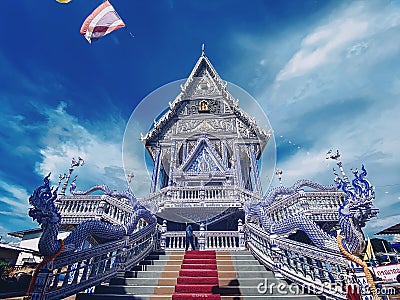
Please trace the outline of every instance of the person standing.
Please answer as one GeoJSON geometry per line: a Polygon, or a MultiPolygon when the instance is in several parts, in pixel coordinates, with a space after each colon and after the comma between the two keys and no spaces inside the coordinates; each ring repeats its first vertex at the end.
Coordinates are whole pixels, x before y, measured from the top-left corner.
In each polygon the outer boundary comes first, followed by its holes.
{"type": "Polygon", "coordinates": [[[186,251],[188,250],[189,246],[189,241],[193,251],[194,250],[195,250],[194,242],[193,231],[191,224],[188,224],[186,228],[186,251]]]}

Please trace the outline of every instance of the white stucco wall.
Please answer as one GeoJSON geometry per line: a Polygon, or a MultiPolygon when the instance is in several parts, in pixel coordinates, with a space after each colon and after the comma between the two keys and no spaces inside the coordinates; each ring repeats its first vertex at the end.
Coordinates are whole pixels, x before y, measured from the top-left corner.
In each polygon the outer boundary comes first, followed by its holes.
{"type": "MultiPolygon", "coordinates": [[[[27,233],[29,234],[25,234],[21,241],[19,245],[19,247],[33,250],[38,251],[38,245],[41,233],[27,233]]],[[[32,260],[38,263],[43,259],[39,256],[36,256],[31,253],[23,252],[21,252],[17,260],[16,265],[22,265],[24,261],[24,259],[30,261],[32,260]]],[[[62,232],[58,234],[58,239],[64,239],[68,236],[70,232],[62,232]]]]}

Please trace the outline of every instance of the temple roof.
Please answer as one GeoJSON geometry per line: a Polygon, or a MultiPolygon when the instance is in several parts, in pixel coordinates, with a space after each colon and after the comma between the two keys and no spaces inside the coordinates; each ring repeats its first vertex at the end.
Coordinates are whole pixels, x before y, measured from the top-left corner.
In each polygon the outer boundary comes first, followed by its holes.
{"type": "Polygon", "coordinates": [[[13,232],[8,233],[8,235],[20,238],[22,238],[24,235],[29,234],[39,233],[43,231],[43,229],[41,228],[37,228],[33,229],[24,230],[13,232]]]}
{"type": "Polygon", "coordinates": [[[400,234],[400,223],[397,224],[392,226],[381,231],[375,234],[400,234]]]}
{"type": "Polygon", "coordinates": [[[227,89],[227,82],[224,82],[218,74],[208,58],[206,56],[203,49],[202,54],[197,61],[192,71],[184,85],[181,85],[181,91],[175,99],[171,102],[169,102],[169,110],[158,120],[154,120],[153,128],[145,135],[141,137],[142,142],[145,143],[152,140],[171,121],[178,113],[179,104],[193,96],[193,86],[201,84],[201,78],[205,78],[209,81],[206,84],[212,85],[213,90],[214,89],[222,96],[229,106],[233,113],[237,117],[245,124],[255,132],[256,132],[258,137],[262,139],[268,140],[272,132],[268,132],[257,125],[255,120],[252,118],[238,106],[239,100],[234,98],[227,89]]]}

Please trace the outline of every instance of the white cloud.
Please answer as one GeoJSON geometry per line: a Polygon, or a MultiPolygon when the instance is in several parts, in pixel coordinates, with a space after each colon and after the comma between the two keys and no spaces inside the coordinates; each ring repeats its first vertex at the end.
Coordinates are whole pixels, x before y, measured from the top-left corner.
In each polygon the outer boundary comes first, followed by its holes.
{"type": "Polygon", "coordinates": [[[365,52],[369,47],[367,40],[372,39],[378,34],[383,34],[387,31],[399,25],[400,15],[398,10],[388,7],[380,7],[377,5],[369,5],[363,2],[352,2],[349,6],[345,6],[332,14],[331,16],[323,20],[320,25],[311,32],[303,39],[299,48],[292,57],[278,74],[276,78],[277,81],[287,80],[294,77],[304,75],[327,64],[336,63],[346,57],[346,52],[348,58],[354,55],[359,55],[365,52]]]}
{"type": "Polygon", "coordinates": [[[388,227],[392,226],[399,223],[400,221],[400,217],[397,215],[393,216],[389,216],[384,218],[378,218],[371,220],[368,224],[368,228],[373,229],[384,229],[388,227]]]}
{"type": "Polygon", "coordinates": [[[85,161],[85,166],[76,168],[75,174],[79,174],[77,182],[78,188],[85,189],[96,184],[109,184],[110,188],[121,189],[126,189],[125,180],[122,165],[122,153],[121,155],[122,136],[115,135],[114,139],[106,139],[103,134],[102,127],[114,126],[115,133],[121,133],[122,129],[118,128],[116,124],[111,124],[104,120],[98,127],[94,126],[94,132],[89,131],[75,116],[71,115],[67,112],[65,103],[60,103],[56,109],[46,108],[43,113],[47,117],[48,121],[47,126],[48,130],[42,138],[45,148],[41,149],[42,161],[37,164],[36,169],[37,173],[44,176],[52,171],[52,179],[54,183],[58,181],[58,174],[67,172],[72,158],[82,157],[85,161]],[[114,168],[112,174],[108,173],[108,168],[114,168]]]}
{"type": "MultiPolygon", "coordinates": [[[[60,103],[55,109],[47,108],[42,111],[48,120],[46,125],[47,131],[42,138],[42,143],[47,146],[39,151],[43,159],[36,166],[36,172],[43,177],[52,172],[51,179],[54,186],[58,182],[58,174],[67,173],[70,165],[71,159],[79,157],[83,158],[85,162],[84,166],[75,168],[72,177],[79,175],[76,182],[78,190],[85,190],[92,186],[99,184],[106,184],[112,189],[122,191],[128,189],[125,174],[132,172],[136,175],[131,183],[131,188],[136,196],[141,197],[148,194],[151,178],[146,167],[144,157],[144,147],[137,135],[127,134],[127,145],[131,145],[129,151],[125,154],[124,163],[122,159],[123,133],[125,122],[115,117],[110,120],[103,120],[97,125],[91,124],[90,129],[77,118],[67,112],[66,103],[60,103]],[[108,134],[111,127],[114,135],[108,134]]],[[[147,127],[147,123],[140,126],[147,127]]]]}
{"type": "MultiPolygon", "coordinates": [[[[327,175],[332,177],[331,167],[329,163],[325,160],[326,149],[313,149],[311,152],[307,151],[300,151],[286,160],[281,163],[276,167],[283,170],[283,182],[285,186],[290,186],[296,181],[300,179],[312,179],[316,180],[320,182],[322,176],[326,177],[327,175]]],[[[324,184],[332,184],[332,180],[327,180],[324,184]]]]}
{"type": "Polygon", "coordinates": [[[4,214],[11,213],[15,215],[26,215],[29,206],[28,201],[30,195],[25,188],[15,185],[8,183],[2,179],[0,179],[0,189],[2,189],[0,200],[0,202],[4,203],[5,205],[0,212],[4,214]]]}
{"type": "MultiPolygon", "coordinates": [[[[400,220],[393,216],[393,210],[400,210],[400,203],[394,203],[385,196],[385,186],[397,184],[400,180],[398,152],[400,148],[399,122],[400,108],[399,98],[400,92],[400,76],[398,72],[400,65],[400,44],[395,42],[400,34],[400,7],[386,2],[349,2],[323,18],[312,28],[298,27],[286,33],[273,43],[269,36],[261,40],[259,35],[252,39],[260,45],[258,51],[254,50],[255,56],[248,59],[251,63],[255,58],[258,63],[255,87],[259,94],[258,99],[270,118],[272,126],[277,136],[283,136],[297,145],[301,145],[300,150],[285,143],[278,143],[278,168],[283,170],[283,184],[288,187],[301,178],[314,180],[322,184],[333,184],[332,166],[338,168],[333,161],[326,161],[325,154],[328,149],[339,149],[346,172],[351,176],[350,168],[360,168],[362,163],[366,164],[369,179],[376,188],[376,206],[381,209],[379,216],[366,230],[374,234],[379,226],[389,226],[400,220]],[[275,81],[270,77],[273,68],[275,81]],[[271,51],[265,45],[274,45],[271,51]],[[276,55],[271,59],[271,52],[276,55]],[[291,45],[286,41],[292,41],[291,45]]],[[[395,195],[399,195],[400,187],[396,186],[391,192],[395,195]]]]}
{"type": "Polygon", "coordinates": [[[321,65],[336,61],[339,57],[342,47],[350,42],[360,38],[368,29],[368,24],[365,22],[357,22],[353,20],[345,20],[343,21],[337,21],[317,29],[317,30],[303,40],[300,50],[292,58],[278,75],[276,79],[277,81],[286,80],[292,77],[299,76],[313,70],[321,65]]]}

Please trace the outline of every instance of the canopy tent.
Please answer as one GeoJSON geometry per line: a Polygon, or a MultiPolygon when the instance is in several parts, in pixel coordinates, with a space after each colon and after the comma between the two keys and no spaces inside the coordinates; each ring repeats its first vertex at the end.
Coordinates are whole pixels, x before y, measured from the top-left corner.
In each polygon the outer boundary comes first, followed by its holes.
{"type": "Polygon", "coordinates": [[[400,234],[400,223],[397,224],[392,226],[381,231],[377,233],[376,234],[376,235],[391,234],[400,234]]]}

